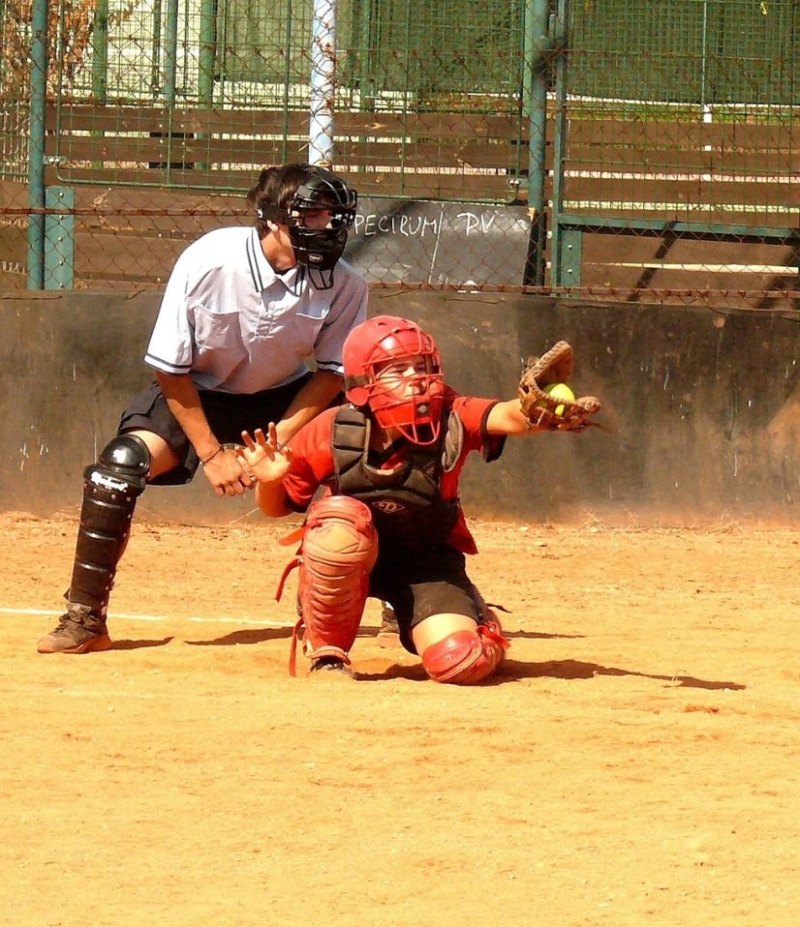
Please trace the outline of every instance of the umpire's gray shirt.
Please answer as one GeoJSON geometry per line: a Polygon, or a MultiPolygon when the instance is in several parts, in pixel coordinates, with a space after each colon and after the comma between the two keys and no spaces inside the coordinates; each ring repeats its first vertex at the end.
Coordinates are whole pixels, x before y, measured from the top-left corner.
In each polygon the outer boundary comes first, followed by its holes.
{"type": "Polygon", "coordinates": [[[317,290],[299,268],[277,275],[265,257],[255,228],[233,227],[211,231],[190,245],[179,257],[170,276],[145,357],[148,366],[168,374],[190,374],[197,388],[241,394],[282,386],[308,372],[307,358],[314,357],[317,368],[342,374],[342,345],[351,328],[366,319],[367,283],[342,260],[336,264],[332,289],[317,290]]]}

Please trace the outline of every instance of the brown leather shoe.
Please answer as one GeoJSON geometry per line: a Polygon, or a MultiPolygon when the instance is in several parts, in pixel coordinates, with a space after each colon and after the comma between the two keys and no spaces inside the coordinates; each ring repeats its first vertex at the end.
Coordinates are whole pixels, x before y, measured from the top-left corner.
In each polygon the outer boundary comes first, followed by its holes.
{"type": "Polygon", "coordinates": [[[90,607],[69,603],[67,610],[61,617],[55,629],[39,640],[37,647],[38,653],[60,653],[77,654],[95,651],[104,651],[111,648],[112,642],[108,634],[106,622],[92,613],[90,607]]]}

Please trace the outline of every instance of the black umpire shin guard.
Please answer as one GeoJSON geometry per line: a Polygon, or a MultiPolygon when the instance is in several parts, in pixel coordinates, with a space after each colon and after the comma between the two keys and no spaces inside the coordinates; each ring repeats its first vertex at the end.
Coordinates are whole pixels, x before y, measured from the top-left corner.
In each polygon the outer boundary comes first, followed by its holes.
{"type": "Polygon", "coordinates": [[[69,603],[87,607],[95,617],[104,621],[117,567],[128,541],[131,523],[138,496],[144,491],[150,464],[150,454],[144,442],[137,435],[123,434],[115,437],[100,454],[97,462],[84,470],[84,493],[71,582],[67,597],[69,603]]]}

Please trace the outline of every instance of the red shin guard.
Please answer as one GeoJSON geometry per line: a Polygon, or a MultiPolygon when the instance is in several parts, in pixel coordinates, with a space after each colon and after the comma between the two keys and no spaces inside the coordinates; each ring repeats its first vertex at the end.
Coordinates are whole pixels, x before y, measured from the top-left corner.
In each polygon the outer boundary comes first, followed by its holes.
{"type": "Polygon", "coordinates": [[[309,508],[299,560],[299,602],[301,617],[298,627],[304,626],[303,650],[312,661],[329,655],[349,664],[348,653],[356,637],[368,593],[369,576],[378,554],[377,538],[368,506],[354,499],[343,496],[332,496],[316,502],[309,508]]]}

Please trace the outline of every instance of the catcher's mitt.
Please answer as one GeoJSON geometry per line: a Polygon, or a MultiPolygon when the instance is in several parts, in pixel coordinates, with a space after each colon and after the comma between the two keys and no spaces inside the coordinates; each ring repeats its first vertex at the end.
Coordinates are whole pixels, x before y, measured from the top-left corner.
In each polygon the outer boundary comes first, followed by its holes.
{"type": "Polygon", "coordinates": [[[521,410],[532,427],[541,427],[553,430],[582,430],[592,423],[591,418],[601,407],[599,400],[592,396],[585,396],[572,400],[552,397],[544,390],[555,383],[568,383],[572,373],[574,362],[573,350],[566,341],[559,341],[542,356],[533,360],[522,375],[518,390],[521,410]]]}

